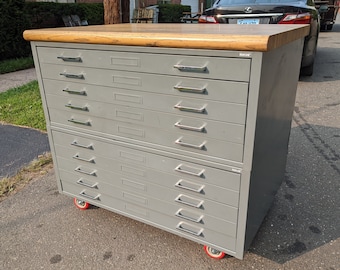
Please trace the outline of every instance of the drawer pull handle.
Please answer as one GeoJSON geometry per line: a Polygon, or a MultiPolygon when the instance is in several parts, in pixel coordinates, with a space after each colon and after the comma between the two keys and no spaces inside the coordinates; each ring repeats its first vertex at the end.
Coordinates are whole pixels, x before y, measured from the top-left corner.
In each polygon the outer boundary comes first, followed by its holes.
{"type": "Polygon", "coordinates": [[[94,170],[91,172],[84,171],[81,167],[82,166],[80,166],[76,168],[75,171],[88,175],[92,176],[96,176],[96,170],[94,170]]]}
{"type": "Polygon", "coordinates": [[[72,74],[64,72],[59,74],[66,77],[66,78],[79,79],[85,79],[84,75],[82,74],[72,74]]]}
{"type": "Polygon", "coordinates": [[[83,181],[82,177],[81,179],[80,179],[76,182],[77,184],[91,188],[98,188],[98,182],[97,182],[93,184],[89,184],[83,181]]]}
{"type": "Polygon", "coordinates": [[[82,121],[73,119],[69,119],[68,121],[73,123],[87,126],[91,126],[91,122],[89,121],[82,121]]]}
{"type": "Polygon", "coordinates": [[[187,233],[197,236],[200,236],[202,234],[203,230],[202,228],[197,228],[198,230],[196,231],[183,227],[183,224],[185,224],[184,222],[180,222],[176,227],[176,229],[180,230],[187,233]]]}
{"type": "Polygon", "coordinates": [[[205,170],[203,169],[198,169],[183,165],[184,164],[182,164],[178,165],[175,169],[175,171],[183,173],[190,175],[196,176],[198,177],[202,177],[205,170]],[[187,167],[188,169],[189,170],[184,170],[183,167],[187,167]],[[194,170],[194,171],[191,171],[191,169],[194,170]],[[197,171],[196,173],[195,171],[196,169],[197,171]]]}
{"type": "Polygon", "coordinates": [[[205,72],[207,71],[207,67],[205,66],[188,66],[177,64],[173,66],[175,68],[179,70],[179,71],[190,72],[205,72]]]}
{"type": "Polygon", "coordinates": [[[82,148],[89,149],[93,150],[94,149],[92,144],[86,145],[79,144],[77,141],[74,141],[70,144],[73,146],[74,146],[82,148]]]}
{"type": "Polygon", "coordinates": [[[78,160],[83,161],[90,163],[96,163],[94,162],[95,158],[93,157],[89,159],[87,159],[80,157],[77,153],[74,157],[73,155],[73,158],[78,160]]]}
{"type": "Polygon", "coordinates": [[[200,108],[189,107],[183,106],[179,103],[182,103],[180,102],[173,107],[180,110],[180,111],[184,111],[198,113],[204,113],[206,109],[206,105],[204,105],[200,108]]]}
{"type": "Polygon", "coordinates": [[[175,200],[175,201],[192,207],[197,208],[201,208],[202,205],[204,201],[202,200],[198,200],[194,198],[189,197],[182,194],[180,194],[175,200]]]}
{"type": "Polygon", "coordinates": [[[82,106],[75,106],[71,104],[66,104],[65,107],[66,107],[77,110],[88,111],[88,107],[86,106],[80,107],[82,106]]]}
{"type": "Polygon", "coordinates": [[[182,137],[178,139],[174,142],[177,144],[182,146],[191,148],[195,149],[202,150],[205,148],[206,141],[202,142],[200,145],[196,145],[188,143],[182,141],[182,137]]]}
{"type": "Polygon", "coordinates": [[[101,195],[99,194],[95,196],[92,196],[85,193],[85,190],[83,190],[83,191],[79,193],[79,195],[92,200],[99,200],[99,198],[101,195]]]}
{"type": "Polygon", "coordinates": [[[206,124],[204,123],[202,126],[198,127],[194,127],[181,124],[181,123],[179,120],[178,122],[174,124],[177,127],[181,129],[193,131],[200,132],[204,132],[206,124]]]}
{"type": "Polygon", "coordinates": [[[204,188],[204,185],[198,185],[194,183],[188,182],[182,179],[178,181],[175,185],[177,187],[187,190],[192,191],[197,193],[201,193],[204,188]],[[186,187],[185,183],[188,184],[192,185],[193,186],[197,186],[197,188],[189,186],[187,185],[186,187]]]}
{"type": "Polygon", "coordinates": [[[200,88],[196,88],[183,86],[177,85],[179,86],[174,86],[174,90],[175,89],[181,92],[187,92],[191,93],[204,94],[206,92],[206,88],[204,87],[200,88]]]}
{"type": "Polygon", "coordinates": [[[175,215],[178,217],[194,222],[199,223],[202,221],[203,217],[203,215],[201,215],[197,218],[194,218],[187,215],[185,215],[182,213],[183,209],[179,209],[176,213],[175,215]]]}
{"type": "Polygon", "coordinates": [[[72,57],[58,56],[57,59],[60,59],[66,62],[82,62],[82,61],[81,57],[72,57]]]}
{"type": "Polygon", "coordinates": [[[69,90],[68,88],[61,90],[70,94],[78,95],[82,95],[86,96],[86,91],[69,90]]]}

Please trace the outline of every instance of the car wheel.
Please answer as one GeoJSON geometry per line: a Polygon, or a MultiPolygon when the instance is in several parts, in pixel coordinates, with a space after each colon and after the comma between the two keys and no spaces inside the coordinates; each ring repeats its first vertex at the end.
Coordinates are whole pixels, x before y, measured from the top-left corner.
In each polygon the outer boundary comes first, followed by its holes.
{"type": "Polygon", "coordinates": [[[331,31],[333,27],[333,24],[329,24],[328,26],[327,24],[327,30],[331,31]]]}
{"type": "Polygon", "coordinates": [[[300,73],[300,75],[305,76],[312,76],[313,74],[314,64],[314,60],[313,63],[308,66],[301,68],[300,73]]]}

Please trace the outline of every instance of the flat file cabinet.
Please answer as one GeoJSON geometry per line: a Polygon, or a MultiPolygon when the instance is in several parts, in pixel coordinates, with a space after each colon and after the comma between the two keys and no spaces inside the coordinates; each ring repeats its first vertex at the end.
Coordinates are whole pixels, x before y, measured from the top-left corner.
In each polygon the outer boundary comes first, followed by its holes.
{"type": "Polygon", "coordinates": [[[284,175],[291,120],[294,104],[304,37],[308,31],[307,26],[156,25],[125,25],[114,25],[32,30],[25,31],[24,36],[31,44],[43,102],[51,148],[60,192],[74,197],[77,207],[84,208],[91,204],[113,211],[205,245],[205,250],[211,257],[220,258],[226,253],[241,259],[253,239],[271,203],[284,175]]]}

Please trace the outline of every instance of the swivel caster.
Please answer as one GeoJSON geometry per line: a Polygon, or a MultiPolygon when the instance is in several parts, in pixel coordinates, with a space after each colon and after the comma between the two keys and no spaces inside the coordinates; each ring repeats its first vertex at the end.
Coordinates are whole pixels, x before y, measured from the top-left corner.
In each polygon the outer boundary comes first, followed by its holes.
{"type": "Polygon", "coordinates": [[[208,256],[215,259],[222,259],[225,255],[225,253],[221,251],[215,249],[207,246],[205,244],[204,249],[205,251],[208,256]]]}
{"type": "Polygon", "coordinates": [[[90,205],[89,203],[82,200],[80,200],[76,198],[74,198],[74,202],[75,206],[79,209],[84,210],[88,209],[90,205]]]}

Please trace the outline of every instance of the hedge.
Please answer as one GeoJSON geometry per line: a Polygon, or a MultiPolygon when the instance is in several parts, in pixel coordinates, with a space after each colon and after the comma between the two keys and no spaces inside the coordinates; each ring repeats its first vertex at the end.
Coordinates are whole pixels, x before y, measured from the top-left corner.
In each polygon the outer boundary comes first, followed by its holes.
{"type": "MultiPolygon", "coordinates": [[[[104,8],[102,3],[65,3],[43,2],[25,2],[25,0],[0,0],[0,8],[1,12],[0,21],[0,61],[4,60],[30,56],[31,51],[29,42],[25,41],[22,36],[24,30],[29,29],[56,27],[65,26],[61,16],[77,14],[81,20],[87,20],[89,25],[97,25],[104,24],[104,8]]],[[[159,16],[158,21],[161,23],[179,23],[182,16],[183,12],[190,12],[190,6],[186,6],[174,4],[161,4],[159,7],[159,16]]]]}

